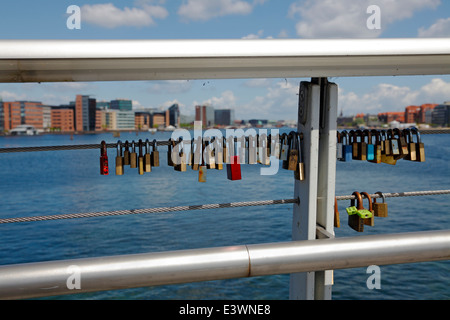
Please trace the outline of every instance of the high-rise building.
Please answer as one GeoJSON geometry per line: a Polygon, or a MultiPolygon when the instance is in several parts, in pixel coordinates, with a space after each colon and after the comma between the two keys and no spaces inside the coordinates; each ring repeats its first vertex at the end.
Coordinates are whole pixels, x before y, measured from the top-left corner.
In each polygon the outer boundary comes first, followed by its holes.
{"type": "Polygon", "coordinates": [[[96,99],[89,98],[89,96],[83,95],[77,95],[75,103],[75,131],[95,131],[96,123],[96,99]]]}
{"type": "Polygon", "coordinates": [[[102,125],[108,130],[135,130],[135,115],[133,111],[109,110],[103,110],[101,113],[102,120],[101,121],[102,125]]]}
{"type": "Polygon", "coordinates": [[[420,106],[419,120],[418,123],[431,123],[431,116],[433,109],[439,104],[424,104],[420,106]]]}
{"type": "Polygon", "coordinates": [[[432,123],[441,126],[448,126],[450,125],[449,120],[450,122],[450,105],[443,104],[435,107],[432,114],[432,123]]]}
{"type": "Polygon", "coordinates": [[[110,103],[110,109],[117,110],[127,111],[131,111],[132,109],[132,100],[120,99],[115,99],[117,100],[112,100],[110,103]]]}
{"type": "Polygon", "coordinates": [[[405,123],[420,123],[421,119],[420,120],[420,115],[421,107],[419,106],[409,106],[405,108],[405,123]]]}
{"type": "Polygon", "coordinates": [[[195,121],[201,121],[203,127],[210,127],[214,125],[215,123],[215,119],[214,108],[210,106],[196,106],[195,113],[195,121]]]}
{"type": "Polygon", "coordinates": [[[61,108],[55,107],[51,109],[51,127],[58,130],[62,132],[73,132],[74,130],[74,112],[73,108],[61,108]]]}
{"type": "Polygon", "coordinates": [[[179,127],[180,125],[180,113],[179,106],[178,104],[174,104],[168,109],[169,111],[169,125],[171,125],[175,127],[179,127]]]}
{"type": "Polygon", "coordinates": [[[15,128],[19,125],[25,124],[32,125],[37,129],[41,130],[44,128],[43,123],[43,110],[41,102],[21,101],[17,101],[13,102],[2,102],[3,126],[3,130],[9,131],[15,128]]]}
{"type": "Polygon", "coordinates": [[[215,114],[214,121],[215,124],[218,125],[228,126],[233,125],[235,119],[234,114],[234,110],[232,109],[219,109],[214,111],[215,114]]]}

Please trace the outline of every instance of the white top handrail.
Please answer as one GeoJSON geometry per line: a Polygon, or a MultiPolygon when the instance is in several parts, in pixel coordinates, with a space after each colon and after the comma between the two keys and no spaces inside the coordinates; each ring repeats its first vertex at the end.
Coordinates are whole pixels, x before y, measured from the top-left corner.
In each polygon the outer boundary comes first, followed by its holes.
{"type": "Polygon", "coordinates": [[[176,79],[237,78],[283,77],[309,77],[403,75],[450,74],[450,38],[410,39],[312,39],[202,40],[0,40],[0,82],[81,81],[176,79]]]}

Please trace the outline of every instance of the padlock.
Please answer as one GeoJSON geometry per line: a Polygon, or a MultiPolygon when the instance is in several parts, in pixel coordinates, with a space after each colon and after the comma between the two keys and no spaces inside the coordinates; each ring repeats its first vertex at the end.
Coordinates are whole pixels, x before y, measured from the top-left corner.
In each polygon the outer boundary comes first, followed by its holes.
{"type": "Polygon", "coordinates": [[[356,160],[366,161],[367,159],[367,144],[364,139],[364,134],[362,130],[358,129],[355,133],[357,141],[357,146],[358,150],[357,152],[357,156],[356,160]]]}
{"type": "Polygon", "coordinates": [[[100,146],[101,146],[100,166],[100,174],[103,175],[109,175],[109,169],[107,151],[106,142],[104,141],[102,141],[100,146]]]}
{"type": "Polygon", "coordinates": [[[130,157],[129,144],[128,140],[126,140],[124,145],[124,149],[123,158],[124,158],[123,163],[125,165],[130,165],[130,157]]]}
{"type": "Polygon", "coordinates": [[[200,166],[202,163],[202,149],[201,151],[202,145],[202,139],[203,138],[199,137],[193,142],[192,154],[193,152],[192,170],[197,171],[198,171],[200,166]]]}
{"type": "Polygon", "coordinates": [[[361,192],[361,195],[366,197],[368,199],[369,205],[367,209],[367,210],[371,212],[371,213],[370,217],[364,219],[364,224],[370,226],[374,226],[374,216],[373,211],[372,200],[370,196],[367,192],[361,192]]]}
{"type": "Polygon", "coordinates": [[[150,147],[150,143],[149,139],[146,139],[145,143],[145,147],[144,164],[144,171],[147,172],[151,172],[151,160],[150,147]]]}
{"type": "Polygon", "coordinates": [[[403,158],[407,156],[408,154],[408,146],[404,136],[403,135],[401,130],[397,128],[395,128],[392,133],[398,137],[398,141],[399,153],[397,156],[394,156],[394,159],[398,160],[403,158]]]}
{"type": "Polygon", "coordinates": [[[241,167],[240,162],[239,155],[237,155],[237,148],[235,143],[234,138],[230,137],[231,144],[230,145],[230,149],[232,148],[233,149],[232,156],[230,156],[230,163],[227,163],[227,177],[228,179],[233,181],[240,180],[242,179],[241,174],[241,167]]]}
{"type": "Polygon", "coordinates": [[[280,136],[278,132],[277,134],[272,137],[271,135],[271,139],[270,141],[271,145],[271,151],[270,155],[278,159],[280,158],[280,147],[281,149],[280,140],[280,136]]]}
{"type": "Polygon", "coordinates": [[[375,157],[375,146],[372,141],[372,134],[370,130],[366,129],[364,130],[363,131],[363,139],[365,143],[366,141],[366,160],[369,161],[373,161],[375,157]]]}
{"type": "Polygon", "coordinates": [[[143,175],[144,173],[144,162],[143,147],[143,143],[141,139],[138,142],[139,155],[138,158],[138,171],[139,175],[143,175]]]}
{"type": "Polygon", "coordinates": [[[353,153],[352,148],[352,144],[350,143],[348,131],[344,130],[339,134],[341,134],[342,148],[342,154],[343,156],[340,161],[347,162],[353,161],[352,160],[353,153]],[[345,139],[345,144],[344,142],[345,139]]]}
{"type": "Polygon", "coordinates": [[[305,180],[305,174],[304,163],[302,154],[301,139],[301,135],[300,133],[296,133],[296,137],[298,145],[298,163],[295,170],[294,175],[295,179],[301,181],[305,180]]]}
{"type": "Polygon", "coordinates": [[[215,169],[215,158],[213,154],[214,151],[212,147],[213,145],[211,142],[209,137],[206,137],[204,152],[203,156],[207,167],[207,169],[215,169]]]}
{"type": "Polygon", "coordinates": [[[178,143],[174,148],[174,152],[176,153],[177,157],[175,158],[176,162],[174,162],[174,170],[176,171],[185,172],[187,169],[186,158],[186,154],[184,153],[183,140],[180,136],[178,143]]]}
{"type": "Polygon", "coordinates": [[[270,152],[268,149],[268,144],[267,135],[262,133],[259,137],[259,141],[258,146],[259,144],[258,150],[258,154],[259,158],[258,159],[258,163],[265,165],[270,165],[270,152]]]}
{"type": "Polygon", "coordinates": [[[343,158],[343,146],[341,133],[338,131],[336,131],[337,140],[336,143],[336,159],[339,161],[344,161],[343,158]]]}
{"type": "Polygon", "coordinates": [[[117,143],[117,155],[115,161],[116,176],[117,175],[123,175],[124,171],[123,157],[122,152],[122,144],[120,140],[117,143]]]}
{"type": "Polygon", "coordinates": [[[396,139],[391,128],[387,130],[387,135],[389,140],[390,150],[390,154],[386,154],[388,155],[392,155],[396,161],[400,155],[399,142],[397,137],[396,139]]]}
{"type": "Polygon", "coordinates": [[[371,135],[371,142],[374,146],[374,156],[372,160],[368,160],[369,162],[376,163],[381,163],[382,149],[382,147],[380,133],[378,130],[373,129],[370,131],[371,135]],[[372,140],[376,139],[375,140],[375,141],[372,140]]]}
{"type": "Polygon", "coordinates": [[[256,136],[250,135],[249,134],[248,141],[248,164],[256,164],[258,159],[257,158],[257,140],[256,136]]]}
{"type": "Polygon", "coordinates": [[[151,166],[154,167],[158,167],[160,166],[159,159],[159,151],[157,149],[157,141],[155,140],[153,140],[153,149],[151,155],[151,166]]]}
{"type": "Polygon", "coordinates": [[[334,227],[339,228],[340,228],[340,216],[338,208],[337,198],[335,197],[334,214],[334,227]]]}
{"type": "Polygon", "coordinates": [[[167,158],[167,165],[173,167],[175,164],[173,160],[173,156],[175,159],[177,156],[174,150],[172,150],[175,146],[175,141],[174,141],[171,139],[169,139],[168,147],[167,158]]]}
{"type": "Polygon", "coordinates": [[[289,135],[290,139],[290,146],[288,158],[288,165],[287,169],[293,171],[295,171],[298,165],[299,161],[298,156],[299,152],[298,149],[298,141],[296,133],[292,131],[289,135]]]}
{"type": "Polygon", "coordinates": [[[418,129],[414,127],[414,128],[411,129],[412,133],[415,135],[417,140],[416,145],[416,161],[419,162],[425,162],[425,152],[424,143],[421,142],[421,139],[420,134],[418,129]]]}
{"type": "Polygon", "coordinates": [[[283,165],[284,163],[284,161],[286,161],[288,157],[288,151],[289,147],[288,142],[288,137],[286,133],[283,133],[281,137],[281,146],[280,155],[279,159],[283,161],[283,165]]]}
{"type": "Polygon", "coordinates": [[[384,146],[384,152],[382,152],[381,157],[381,162],[384,163],[391,165],[396,165],[397,161],[398,160],[395,160],[393,154],[392,156],[391,142],[388,136],[388,132],[384,130],[381,130],[380,133],[382,143],[384,146]]]}
{"type": "Polygon", "coordinates": [[[352,159],[355,160],[359,160],[359,149],[357,139],[356,131],[354,130],[350,130],[349,133],[350,144],[352,145],[352,159]]]}
{"type": "Polygon", "coordinates": [[[227,164],[230,160],[229,148],[227,144],[228,144],[227,141],[226,137],[224,137],[222,138],[222,142],[223,150],[222,148],[223,154],[223,163],[227,164]]]}
{"type": "Polygon", "coordinates": [[[390,145],[388,139],[386,130],[381,130],[380,132],[380,136],[382,148],[382,154],[389,155],[391,154],[390,145]]]}
{"type": "Polygon", "coordinates": [[[203,138],[202,140],[200,136],[199,140],[201,141],[201,165],[199,166],[199,170],[198,181],[203,183],[206,182],[207,166],[206,166],[204,158],[205,154],[205,145],[203,142],[203,138]]]}
{"type": "Polygon", "coordinates": [[[377,192],[375,193],[380,195],[382,199],[382,203],[377,202],[377,201],[376,197],[373,202],[373,205],[374,215],[378,217],[388,217],[388,211],[387,204],[385,200],[385,197],[382,192],[377,192]]]}
{"type": "Polygon", "coordinates": [[[358,232],[363,232],[364,230],[364,220],[367,216],[368,215],[364,212],[363,212],[359,210],[364,210],[362,202],[362,197],[360,193],[355,191],[352,195],[354,195],[356,199],[352,199],[351,201],[351,205],[346,210],[348,214],[348,225],[353,229],[358,232]],[[355,204],[355,200],[356,202],[356,207],[355,204]]]}
{"type": "Polygon", "coordinates": [[[132,151],[130,153],[130,168],[137,168],[137,157],[135,141],[133,139],[132,144],[132,151]]]}
{"type": "Polygon", "coordinates": [[[412,131],[408,128],[403,130],[403,134],[406,140],[406,141],[408,148],[408,155],[407,155],[403,158],[404,160],[415,161],[417,160],[416,145],[413,140],[413,136],[412,131]]]}
{"type": "Polygon", "coordinates": [[[247,164],[248,162],[248,150],[246,146],[247,143],[246,142],[247,140],[245,135],[242,135],[239,139],[239,154],[240,164],[247,164]]]}
{"type": "Polygon", "coordinates": [[[214,150],[215,156],[216,170],[223,170],[223,147],[222,143],[223,141],[222,137],[220,138],[218,138],[214,139],[214,150]]]}

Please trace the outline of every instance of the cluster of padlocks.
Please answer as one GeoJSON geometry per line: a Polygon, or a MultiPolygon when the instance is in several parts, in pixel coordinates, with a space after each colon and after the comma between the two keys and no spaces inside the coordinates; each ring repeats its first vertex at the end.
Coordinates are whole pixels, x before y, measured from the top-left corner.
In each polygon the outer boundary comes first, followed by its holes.
{"type": "MultiPolygon", "coordinates": [[[[260,134],[237,137],[201,137],[187,141],[169,139],[168,144],[167,164],[177,171],[186,171],[188,167],[199,172],[199,182],[206,182],[206,173],[208,169],[223,170],[226,163],[227,176],[229,180],[241,180],[241,164],[254,164],[271,165],[271,159],[282,160],[282,168],[293,171],[296,180],[305,180],[301,133],[292,130],[289,134],[273,135],[260,134]]],[[[347,162],[354,160],[368,161],[374,163],[384,163],[395,165],[398,159],[402,159],[419,162],[425,162],[424,144],[420,140],[419,131],[415,128],[408,129],[370,130],[354,130],[337,132],[336,156],[338,160],[347,162]]],[[[156,139],[151,142],[148,139],[123,143],[119,140],[117,144],[116,169],[116,175],[124,175],[124,166],[128,165],[132,168],[137,168],[140,175],[152,171],[152,167],[159,167],[159,153],[156,139]]],[[[101,144],[100,171],[102,175],[109,175],[108,159],[106,148],[106,144],[103,140],[101,144]]]]}
{"type": "MultiPolygon", "coordinates": [[[[382,198],[382,202],[377,202],[376,197],[372,202],[371,196],[366,192],[359,192],[355,191],[352,195],[356,198],[351,200],[350,206],[345,209],[348,215],[348,225],[354,230],[358,232],[364,232],[364,226],[374,226],[375,221],[375,217],[382,217],[384,218],[388,216],[387,204],[385,200],[385,197],[382,192],[375,192],[382,198]],[[368,204],[369,205],[365,207],[363,203],[363,197],[367,199],[368,204]]],[[[334,223],[335,227],[340,227],[340,223],[339,214],[337,203],[337,199],[335,199],[335,215],[334,223]]]]}
{"type": "Polygon", "coordinates": [[[418,128],[409,128],[401,130],[399,129],[377,130],[373,129],[342,131],[337,133],[337,160],[346,162],[354,160],[360,160],[375,163],[384,163],[392,165],[396,164],[397,160],[401,159],[420,162],[425,162],[425,154],[424,145],[420,139],[420,134],[418,128]]]}
{"type": "MultiPolygon", "coordinates": [[[[199,182],[206,182],[206,173],[208,169],[223,170],[225,163],[228,180],[241,180],[241,164],[254,164],[271,165],[271,158],[282,161],[282,169],[294,171],[294,177],[298,180],[304,180],[305,176],[301,148],[301,134],[292,130],[289,134],[275,135],[260,134],[243,136],[236,138],[231,136],[227,138],[223,137],[199,137],[190,141],[183,141],[181,137],[177,141],[170,139],[168,143],[167,164],[173,167],[175,171],[186,171],[188,167],[195,171],[199,171],[199,182]]],[[[124,175],[124,166],[128,165],[132,168],[137,168],[140,175],[151,171],[153,167],[159,167],[159,153],[156,139],[151,142],[147,139],[145,142],[141,140],[123,143],[119,140],[117,144],[116,169],[116,175],[124,175]]],[[[100,172],[103,176],[109,174],[107,150],[105,141],[101,141],[100,172]]]]}

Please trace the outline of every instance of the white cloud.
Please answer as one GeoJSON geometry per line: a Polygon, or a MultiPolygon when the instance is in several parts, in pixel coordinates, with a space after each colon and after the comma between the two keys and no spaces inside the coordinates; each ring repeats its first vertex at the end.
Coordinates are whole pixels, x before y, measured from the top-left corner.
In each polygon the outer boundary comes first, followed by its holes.
{"type": "Polygon", "coordinates": [[[209,99],[205,100],[201,103],[194,101],[193,105],[208,105],[213,107],[217,109],[233,109],[236,107],[236,103],[237,99],[234,94],[231,90],[227,90],[222,93],[220,97],[213,97],[209,99]]]}
{"type": "Polygon", "coordinates": [[[4,101],[13,101],[26,100],[27,98],[28,97],[24,94],[18,94],[14,92],[6,91],[8,90],[2,90],[4,91],[0,91],[0,98],[4,101]]]}
{"type": "Polygon", "coordinates": [[[304,38],[356,38],[377,37],[393,22],[412,17],[415,12],[421,10],[429,8],[435,8],[440,4],[441,0],[379,0],[374,2],[373,0],[307,0],[303,1],[297,1],[290,6],[288,15],[292,18],[300,18],[296,26],[297,35],[304,38]],[[367,13],[367,8],[374,4],[379,5],[381,18],[381,29],[376,29],[372,30],[367,28],[367,19],[372,15],[367,13]]]}
{"type": "Polygon", "coordinates": [[[199,21],[206,21],[216,17],[231,15],[246,15],[250,14],[256,5],[263,4],[266,0],[256,0],[251,2],[240,0],[188,0],[180,6],[178,12],[179,15],[186,20],[199,21]]]}
{"type": "Polygon", "coordinates": [[[159,94],[164,93],[175,94],[184,93],[188,91],[192,88],[192,82],[185,80],[167,80],[165,81],[152,81],[150,86],[147,90],[151,93],[159,94]]]}
{"type": "Polygon", "coordinates": [[[366,113],[375,114],[388,111],[404,111],[405,106],[414,105],[419,105],[427,103],[441,103],[450,99],[450,83],[440,78],[435,78],[428,83],[415,90],[407,86],[399,86],[383,83],[376,86],[369,92],[359,95],[354,92],[350,92],[346,93],[344,89],[339,88],[339,113],[342,109],[345,115],[354,115],[358,113],[366,113]]]}
{"type": "Polygon", "coordinates": [[[236,115],[246,119],[258,118],[274,120],[289,119],[296,119],[296,116],[298,108],[298,88],[299,84],[296,80],[287,79],[271,83],[267,88],[266,94],[257,96],[237,110],[236,115]]]}
{"type": "Polygon", "coordinates": [[[435,23],[432,25],[427,29],[423,28],[423,27],[419,29],[418,34],[419,37],[450,37],[450,18],[446,18],[448,19],[440,19],[435,23]]]}
{"type": "Polygon", "coordinates": [[[244,39],[260,39],[263,35],[264,31],[263,30],[259,30],[256,34],[249,34],[241,38],[244,39]]]}
{"type": "Polygon", "coordinates": [[[114,28],[124,26],[140,27],[154,25],[155,23],[155,19],[164,19],[168,16],[168,12],[163,6],[149,4],[149,2],[141,2],[141,8],[134,7],[130,8],[126,7],[122,9],[118,8],[111,3],[88,5],[83,5],[81,8],[81,15],[82,21],[107,28],[114,28]]]}

